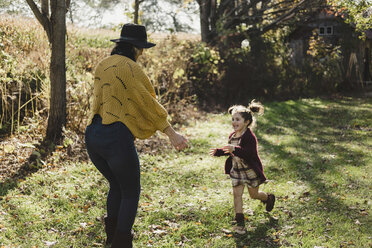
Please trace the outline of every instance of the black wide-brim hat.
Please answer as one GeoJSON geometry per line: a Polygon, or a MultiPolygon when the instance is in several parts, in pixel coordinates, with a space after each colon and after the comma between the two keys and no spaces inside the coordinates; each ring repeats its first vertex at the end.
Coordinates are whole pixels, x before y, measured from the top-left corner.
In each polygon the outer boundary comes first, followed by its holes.
{"type": "Polygon", "coordinates": [[[147,41],[147,37],[146,30],[145,26],[136,24],[132,24],[128,23],[130,24],[124,24],[122,28],[120,38],[118,39],[113,39],[110,41],[117,43],[124,42],[129,43],[137,47],[142,48],[150,48],[156,45],[156,44],[147,41]]]}

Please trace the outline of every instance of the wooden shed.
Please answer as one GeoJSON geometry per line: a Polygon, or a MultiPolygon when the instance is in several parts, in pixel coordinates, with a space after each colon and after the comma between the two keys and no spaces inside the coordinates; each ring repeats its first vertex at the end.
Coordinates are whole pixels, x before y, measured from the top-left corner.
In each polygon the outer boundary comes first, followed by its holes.
{"type": "MultiPolygon", "coordinates": [[[[309,42],[314,33],[319,36],[321,36],[323,40],[332,46],[338,46],[341,52],[342,60],[340,63],[340,68],[343,79],[343,83],[353,87],[359,87],[372,86],[372,29],[366,31],[364,40],[359,38],[359,34],[355,32],[355,28],[351,25],[346,23],[342,14],[336,13],[328,9],[324,9],[315,14],[305,22],[299,25],[289,36],[289,43],[291,50],[292,65],[296,66],[300,66],[304,63],[309,47],[309,42]]],[[[367,14],[371,16],[372,8],[367,14]]]]}

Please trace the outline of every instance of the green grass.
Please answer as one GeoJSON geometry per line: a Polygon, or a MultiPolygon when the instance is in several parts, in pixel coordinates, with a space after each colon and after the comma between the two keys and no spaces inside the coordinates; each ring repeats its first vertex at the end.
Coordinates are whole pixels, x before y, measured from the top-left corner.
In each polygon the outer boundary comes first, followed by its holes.
{"type": "MultiPolygon", "coordinates": [[[[265,103],[265,115],[259,118],[255,132],[259,141],[259,150],[269,182],[261,187],[263,191],[276,193],[277,203],[271,214],[265,213],[262,203],[249,199],[248,193],[244,195],[244,209],[248,218],[246,222],[248,233],[243,236],[226,233],[230,228],[234,214],[230,179],[223,172],[224,158],[213,158],[208,156],[209,148],[224,145],[231,130],[230,116],[222,114],[208,114],[204,120],[195,121],[180,130],[188,135],[191,145],[189,149],[180,153],[168,150],[156,156],[141,154],[142,188],[140,204],[134,228],[136,234],[134,247],[316,247],[372,247],[371,199],[372,163],[372,99],[362,98],[344,98],[336,100],[308,99],[293,101],[265,103]]],[[[91,164],[66,164],[53,170],[41,170],[19,183],[17,188],[8,190],[0,189],[2,196],[0,204],[0,243],[6,247],[47,247],[50,242],[56,242],[53,247],[104,247],[104,232],[101,218],[104,214],[106,182],[91,164]]]]}

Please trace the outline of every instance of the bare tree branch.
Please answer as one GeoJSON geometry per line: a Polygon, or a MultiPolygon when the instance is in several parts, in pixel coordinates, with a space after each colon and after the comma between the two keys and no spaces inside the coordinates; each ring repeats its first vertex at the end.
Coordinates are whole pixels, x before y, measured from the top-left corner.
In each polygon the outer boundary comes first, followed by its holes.
{"type": "Polygon", "coordinates": [[[39,22],[43,27],[46,32],[49,42],[51,42],[51,26],[49,18],[41,13],[39,8],[37,6],[33,0],[26,0],[26,1],[30,7],[33,12],[35,16],[39,22]]]}
{"type": "Polygon", "coordinates": [[[70,8],[71,0],[66,0],[66,12],[68,12],[70,8]]]}
{"type": "Polygon", "coordinates": [[[310,0],[303,0],[300,2],[295,6],[291,9],[285,14],[282,15],[272,22],[266,26],[261,29],[261,32],[264,33],[266,32],[284,20],[288,17],[295,13],[295,11],[299,9],[299,7],[303,5],[306,2],[310,0]]]}
{"type": "Polygon", "coordinates": [[[49,17],[49,1],[47,0],[41,0],[41,13],[47,17],[48,19],[49,17]]]}

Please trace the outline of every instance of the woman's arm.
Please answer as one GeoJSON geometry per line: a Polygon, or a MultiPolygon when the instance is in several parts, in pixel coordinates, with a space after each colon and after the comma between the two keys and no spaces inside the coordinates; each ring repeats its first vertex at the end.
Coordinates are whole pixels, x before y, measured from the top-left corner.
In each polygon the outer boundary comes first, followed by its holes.
{"type": "Polygon", "coordinates": [[[171,126],[169,126],[164,129],[164,133],[168,136],[171,143],[177,150],[182,150],[188,147],[187,143],[187,139],[183,136],[175,131],[171,126]]]}
{"type": "Polygon", "coordinates": [[[165,133],[168,137],[172,145],[178,150],[184,150],[187,146],[187,139],[183,136],[174,130],[167,120],[168,114],[165,108],[158,102],[156,98],[155,91],[147,76],[143,72],[140,68],[134,68],[138,77],[136,85],[133,90],[131,96],[141,105],[140,109],[143,116],[145,116],[147,120],[150,120],[157,130],[165,133]]]}

